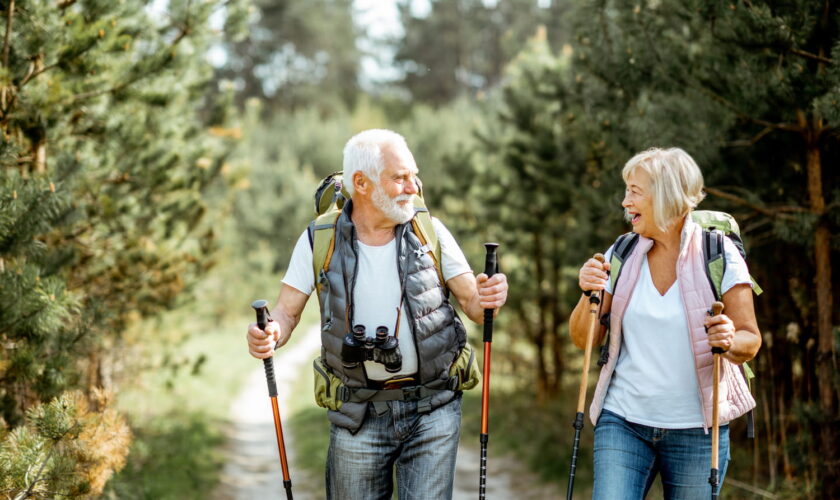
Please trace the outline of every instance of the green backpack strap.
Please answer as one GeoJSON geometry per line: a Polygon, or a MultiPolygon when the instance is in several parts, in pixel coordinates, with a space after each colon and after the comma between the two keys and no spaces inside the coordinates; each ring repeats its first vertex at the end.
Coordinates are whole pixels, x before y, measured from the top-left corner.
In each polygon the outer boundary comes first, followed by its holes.
{"type": "Polygon", "coordinates": [[[616,290],[616,286],[622,270],[623,264],[632,252],[639,240],[639,235],[632,232],[628,232],[618,237],[614,243],[610,259],[610,274],[609,272],[610,287],[614,295],[616,290]]]}
{"type": "MultiPolygon", "coordinates": [[[[626,260],[632,252],[639,240],[639,235],[633,232],[629,232],[622,235],[617,238],[612,247],[612,252],[610,256],[610,265],[609,276],[611,291],[615,294],[617,283],[622,271],[623,265],[626,260]]],[[[609,313],[601,317],[601,324],[607,328],[607,332],[600,347],[599,359],[597,364],[602,367],[607,364],[609,356],[610,330],[609,313]]]]}
{"type": "Polygon", "coordinates": [[[325,272],[329,270],[332,255],[334,251],[335,239],[335,229],[337,220],[341,213],[337,208],[317,217],[308,227],[308,232],[313,254],[312,264],[313,266],[313,274],[317,290],[320,292],[321,286],[319,277],[322,270],[325,272]]]}
{"type": "Polygon", "coordinates": [[[703,234],[703,250],[706,275],[716,300],[722,300],[722,283],[726,268],[726,261],[724,253],[724,235],[722,231],[716,229],[712,230],[704,229],[703,234]]]}
{"type": "MultiPolygon", "coordinates": [[[[335,243],[335,227],[342,210],[333,209],[318,217],[309,224],[308,231],[310,243],[313,253],[313,274],[318,291],[320,292],[320,278],[321,271],[328,272],[335,243]]],[[[441,283],[445,288],[445,283],[442,272],[441,263],[441,249],[439,240],[435,231],[430,214],[421,197],[414,196],[415,215],[411,222],[415,234],[434,262],[441,283]]]]}
{"type": "MultiPolygon", "coordinates": [[[[743,257],[746,257],[737,224],[731,216],[722,212],[701,211],[699,219],[692,212],[692,219],[703,227],[703,249],[706,274],[715,297],[719,301],[723,299],[721,291],[723,278],[726,268],[726,262],[724,252],[724,236],[729,237],[743,257]]],[[[748,389],[752,394],[752,379],[756,376],[746,361],[740,367],[743,376],[748,385],[748,389]]],[[[755,438],[754,410],[750,410],[747,414],[747,438],[755,438]]],[[[761,295],[762,291],[751,275],[752,288],[756,295],[761,295]]]]}
{"type": "MultiPolygon", "coordinates": [[[[746,251],[740,235],[740,230],[736,220],[728,213],[716,211],[701,210],[691,212],[691,219],[703,228],[703,248],[706,267],[706,273],[715,296],[717,300],[721,300],[722,295],[721,291],[723,278],[726,266],[724,251],[723,235],[729,239],[746,261],[746,251]]],[[[756,295],[760,295],[763,291],[754,278],[750,275],[751,287],[756,295]]]]}
{"type": "Polygon", "coordinates": [[[413,230],[423,246],[432,258],[442,286],[446,287],[445,281],[443,276],[441,262],[441,247],[429,211],[421,197],[415,195],[413,198],[415,210],[415,215],[411,222],[413,230]]]}

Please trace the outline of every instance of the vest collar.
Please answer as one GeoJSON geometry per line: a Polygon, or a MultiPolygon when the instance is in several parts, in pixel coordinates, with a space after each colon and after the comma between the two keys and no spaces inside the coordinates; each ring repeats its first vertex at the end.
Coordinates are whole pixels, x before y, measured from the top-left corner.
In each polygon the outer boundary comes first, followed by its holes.
{"type": "Polygon", "coordinates": [[[692,220],[690,211],[685,217],[681,232],[680,243],[679,258],[682,259],[685,257],[688,250],[697,231],[698,225],[692,220]]]}

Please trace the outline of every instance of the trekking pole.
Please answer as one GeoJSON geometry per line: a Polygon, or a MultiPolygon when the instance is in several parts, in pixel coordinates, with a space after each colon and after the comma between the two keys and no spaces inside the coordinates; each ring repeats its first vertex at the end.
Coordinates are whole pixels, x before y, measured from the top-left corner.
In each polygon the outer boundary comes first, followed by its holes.
{"type": "MultiPolygon", "coordinates": [[[[493,309],[484,309],[484,359],[483,363],[484,373],[482,388],[481,425],[480,441],[481,445],[480,460],[480,482],[479,496],[481,500],[485,499],[487,462],[487,444],[489,439],[488,424],[489,402],[490,361],[493,326],[493,309]]],[[[495,243],[485,243],[486,252],[485,273],[489,279],[497,270],[497,263],[496,250],[499,245],[495,243]]]]}
{"type": "MultiPolygon", "coordinates": [[[[719,476],[718,478],[719,466],[719,406],[718,402],[719,392],[720,356],[724,351],[719,347],[712,347],[713,359],[713,391],[712,414],[712,441],[711,468],[709,482],[711,485],[711,500],[717,500],[718,494],[719,476]]],[[[715,301],[709,311],[709,316],[717,316],[723,312],[724,306],[723,302],[715,301]]]]}
{"type": "MultiPolygon", "coordinates": [[[[569,482],[567,492],[567,500],[572,500],[574,481],[576,470],[576,464],[578,455],[581,431],[584,424],[584,410],[588,381],[588,375],[593,341],[596,329],[599,323],[598,319],[600,302],[600,293],[591,292],[589,296],[590,305],[589,310],[591,317],[586,339],[581,381],[579,391],[576,416],[573,425],[575,431],[572,454],[570,469],[569,482]]],[[[598,253],[592,257],[602,263],[605,262],[604,254],[598,253]]]]}
{"type": "MultiPolygon", "coordinates": [[[[286,493],[287,500],[293,500],[292,487],[288,466],[277,398],[277,390],[274,369],[273,357],[263,359],[268,389],[272,407],[276,437],[279,451],[283,478],[283,482],[286,493]]],[[[268,313],[266,300],[256,300],[250,306],[255,309],[256,313],[258,327],[262,330],[265,330],[267,321],[271,319],[268,313]]]]}

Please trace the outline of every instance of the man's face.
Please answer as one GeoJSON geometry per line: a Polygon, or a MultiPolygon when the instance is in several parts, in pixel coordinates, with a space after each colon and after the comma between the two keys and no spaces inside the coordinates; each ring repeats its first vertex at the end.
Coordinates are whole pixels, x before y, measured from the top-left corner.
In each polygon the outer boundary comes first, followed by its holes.
{"type": "Polygon", "coordinates": [[[400,224],[407,222],[414,216],[414,206],[412,200],[413,195],[418,193],[416,178],[418,170],[411,152],[406,147],[391,145],[387,145],[382,147],[382,153],[385,166],[374,188],[372,195],[372,200],[375,206],[384,213],[387,217],[400,224]]]}

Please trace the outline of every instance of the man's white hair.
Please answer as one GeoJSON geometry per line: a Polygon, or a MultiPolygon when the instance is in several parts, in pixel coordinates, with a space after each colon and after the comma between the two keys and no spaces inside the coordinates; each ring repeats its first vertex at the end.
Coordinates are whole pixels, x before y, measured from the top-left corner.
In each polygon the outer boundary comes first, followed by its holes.
{"type": "Polygon", "coordinates": [[[407,144],[403,136],[390,130],[380,129],[369,129],[361,132],[352,137],[346,144],[343,151],[343,181],[345,189],[351,196],[354,194],[353,179],[355,172],[360,171],[370,180],[378,185],[380,175],[384,169],[384,161],[382,153],[383,146],[389,145],[408,148],[407,144]]]}
{"type": "Polygon", "coordinates": [[[622,176],[625,181],[639,167],[650,176],[654,223],[660,230],[665,230],[670,222],[676,218],[683,217],[705,198],[703,176],[697,164],[689,154],[680,148],[652,148],[637,154],[626,163],[622,171],[622,176]]]}

